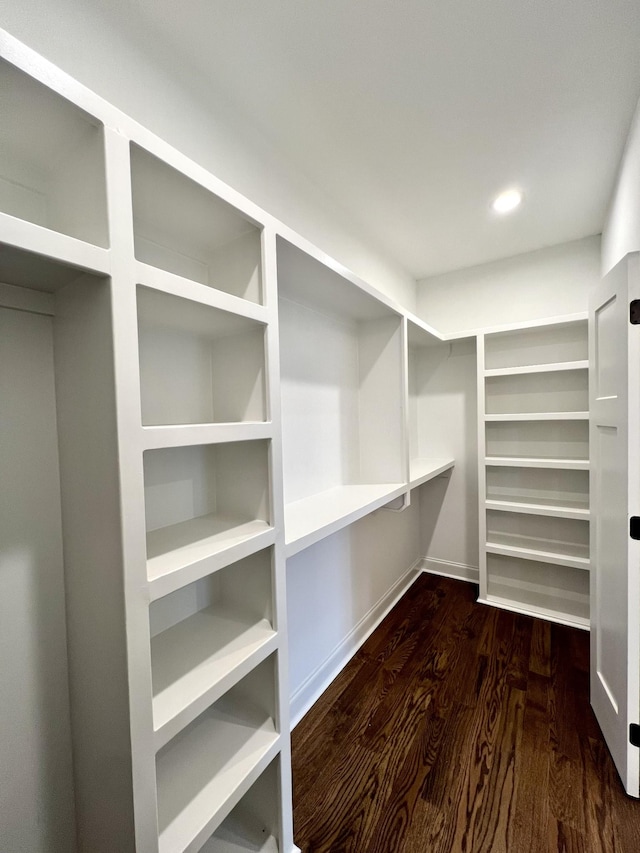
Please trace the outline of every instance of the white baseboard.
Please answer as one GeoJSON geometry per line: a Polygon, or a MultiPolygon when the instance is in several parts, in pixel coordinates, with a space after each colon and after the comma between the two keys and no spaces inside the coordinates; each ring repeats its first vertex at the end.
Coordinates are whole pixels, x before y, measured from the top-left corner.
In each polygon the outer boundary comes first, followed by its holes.
{"type": "Polygon", "coordinates": [[[420,570],[426,572],[454,579],[458,579],[474,583],[479,583],[479,571],[478,567],[449,561],[424,557],[420,562],[419,566],[420,570]]]}
{"type": "Polygon", "coordinates": [[[423,559],[421,557],[391,588],[358,623],[322,664],[314,670],[292,695],[290,705],[291,726],[292,730],[341,671],[401,597],[419,576],[422,570],[423,559]]]}

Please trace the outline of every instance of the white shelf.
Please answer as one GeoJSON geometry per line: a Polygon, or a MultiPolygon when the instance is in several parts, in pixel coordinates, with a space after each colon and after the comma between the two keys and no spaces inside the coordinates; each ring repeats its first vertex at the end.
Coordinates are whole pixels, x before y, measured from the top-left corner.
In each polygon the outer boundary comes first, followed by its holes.
{"type": "Polygon", "coordinates": [[[453,468],[456,460],[449,459],[415,458],[410,461],[410,488],[414,488],[428,481],[453,468]]]}
{"type": "Polygon", "coordinates": [[[576,470],[589,470],[589,459],[564,459],[521,457],[492,457],[488,456],[484,458],[486,467],[504,467],[527,468],[553,469],[576,470]]]}
{"type": "Polygon", "coordinates": [[[577,412],[551,412],[529,413],[515,413],[485,414],[485,421],[490,422],[534,421],[575,421],[588,420],[589,416],[588,412],[581,411],[577,412]]]}
{"type": "Polygon", "coordinates": [[[542,607],[538,605],[528,604],[519,605],[509,598],[503,598],[488,594],[486,598],[478,597],[477,602],[499,608],[512,613],[529,616],[536,616],[553,623],[586,630],[590,629],[590,621],[588,617],[577,615],[571,612],[564,612],[554,609],[542,607]]]}
{"type": "Polygon", "coordinates": [[[588,370],[589,364],[587,359],[568,362],[560,362],[544,364],[535,364],[511,367],[488,369],[484,371],[485,377],[508,376],[516,375],[535,374],[581,370],[588,370]]]}
{"type": "Polygon", "coordinates": [[[251,552],[264,545],[265,535],[271,532],[269,456],[269,441],[243,441],[228,443],[183,446],[149,450],[144,452],[144,489],[147,536],[147,567],[152,597],[156,598],[251,552]]]}
{"type": "Polygon", "coordinates": [[[511,512],[562,518],[588,520],[590,517],[590,512],[588,508],[572,506],[568,506],[560,502],[556,503],[549,502],[545,503],[525,502],[508,501],[487,499],[485,502],[486,509],[507,512],[511,512]]]}
{"type": "Polygon", "coordinates": [[[212,288],[206,285],[140,261],[136,261],[136,283],[143,286],[174,296],[194,301],[202,305],[228,312],[252,320],[263,323],[268,322],[268,312],[266,307],[226,292],[212,288]]]}
{"type": "Polygon", "coordinates": [[[285,506],[285,532],[286,556],[289,557],[329,535],[336,532],[386,504],[403,493],[406,487],[404,484],[369,484],[340,486],[285,506]]]}
{"type": "Polygon", "coordinates": [[[274,650],[277,644],[277,634],[267,619],[252,621],[244,614],[221,613],[214,605],[199,612],[151,639],[151,652],[153,687],[153,712],[156,748],[162,747],[182,728],[193,720],[252,668],[274,650]]]}
{"type": "Polygon", "coordinates": [[[153,598],[159,597],[218,568],[221,562],[212,559],[224,555],[229,563],[239,558],[240,546],[254,543],[254,550],[263,545],[263,534],[272,532],[271,526],[264,520],[246,520],[210,514],[151,531],[147,535],[147,572],[153,598]],[[167,581],[167,576],[180,573],[185,576],[167,581]],[[196,570],[188,574],[182,570],[192,567],[196,570]]]}
{"type": "Polygon", "coordinates": [[[142,426],[142,445],[144,450],[226,443],[256,440],[266,440],[272,437],[273,427],[270,422],[216,424],[184,424],[153,426],[142,426]]]}
{"type": "Polygon", "coordinates": [[[255,779],[277,752],[279,738],[272,719],[264,712],[239,703],[234,706],[227,703],[205,713],[172,741],[157,756],[157,769],[159,842],[159,853],[182,853],[186,850],[196,850],[211,834],[227,811],[229,801],[238,799],[241,794],[255,779]]]}
{"type": "Polygon", "coordinates": [[[0,211],[0,243],[4,244],[0,258],[0,272],[5,283],[53,292],[65,285],[85,271],[100,275],[109,275],[111,268],[111,258],[108,250],[81,240],[14,217],[0,211]],[[65,266],[55,272],[52,260],[65,266]],[[7,247],[26,254],[9,254],[7,247]]]}
{"type": "MultiPolygon", "coordinates": [[[[567,553],[562,553],[552,548],[556,543],[551,542],[547,543],[551,548],[545,549],[541,547],[544,543],[525,537],[517,537],[522,544],[510,544],[498,541],[502,538],[493,534],[489,534],[489,540],[486,545],[486,552],[499,555],[509,556],[562,566],[590,570],[590,561],[588,555],[588,545],[585,549],[575,545],[575,556],[571,556],[567,553]]],[[[565,547],[565,551],[572,550],[565,547]]]]}

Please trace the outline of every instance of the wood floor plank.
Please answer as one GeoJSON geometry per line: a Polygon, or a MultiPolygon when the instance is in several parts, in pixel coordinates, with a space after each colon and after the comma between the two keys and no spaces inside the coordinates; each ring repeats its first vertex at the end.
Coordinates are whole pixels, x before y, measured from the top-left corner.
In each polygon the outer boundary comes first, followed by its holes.
{"type": "Polygon", "coordinates": [[[513,819],[510,824],[509,849],[521,851],[521,853],[540,853],[548,845],[549,809],[548,791],[550,768],[550,739],[548,689],[548,679],[531,672],[526,694],[520,746],[516,760],[517,787],[513,819]]]}
{"type": "Polygon", "coordinates": [[[444,578],[422,575],[293,732],[294,835],[303,853],[640,853],[640,803],[625,796],[588,702],[588,633],[473,603],[476,593],[472,585],[444,578]]]}
{"type": "Polygon", "coordinates": [[[529,666],[531,672],[546,677],[550,677],[551,655],[551,624],[542,620],[534,619],[532,627],[530,663],[529,666]]]}

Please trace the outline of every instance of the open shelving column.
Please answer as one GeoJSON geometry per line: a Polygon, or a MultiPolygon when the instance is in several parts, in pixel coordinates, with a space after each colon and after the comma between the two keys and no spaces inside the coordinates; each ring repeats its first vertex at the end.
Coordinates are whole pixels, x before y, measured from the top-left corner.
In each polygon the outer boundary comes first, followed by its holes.
{"type": "Polygon", "coordinates": [[[406,491],[402,383],[402,317],[395,310],[305,251],[280,238],[278,242],[278,271],[286,554],[287,558],[397,498],[406,491]]]}
{"type": "MultiPolygon", "coordinates": [[[[252,814],[244,799],[270,766],[281,795],[272,801],[263,831],[286,850],[293,850],[290,797],[282,538],[278,536],[282,511],[276,482],[280,449],[273,372],[277,367],[275,332],[275,280],[267,262],[275,236],[195,179],[187,162],[174,153],[168,161],[133,141],[130,146],[132,264],[135,269],[140,393],[139,445],[142,449],[151,672],[159,853],[196,849],[224,850],[216,833],[231,811],[252,814]]],[[[235,823],[238,850],[251,849],[253,827],[235,823]]]]}
{"type": "Polygon", "coordinates": [[[434,347],[449,347],[426,324],[416,318],[411,318],[406,321],[407,325],[406,334],[408,403],[408,432],[409,464],[408,480],[411,490],[452,469],[455,461],[452,457],[435,457],[430,454],[426,427],[434,414],[429,405],[428,395],[424,390],[428,379],[430,354],[438,351],[434,347]]]}
{"type": "Polygon", "coordinates": [[[480,531],[480,601],[582,628],[589,627],[589,518],[588,383],[587,315],[573,315],[552,320],[490,331],[478,336],[478,371],[480,531]]]}
{"type": "Polygon", "coordinates": [[[95,853],[206,851],[295,850],[292,839],[280,433],[277,374],[278,364],[274,234],[247,201],[4,33],[0,33],[3,122],[0,132],[0,305],[53,316],[74,757],[80,849],[95,853]]]}

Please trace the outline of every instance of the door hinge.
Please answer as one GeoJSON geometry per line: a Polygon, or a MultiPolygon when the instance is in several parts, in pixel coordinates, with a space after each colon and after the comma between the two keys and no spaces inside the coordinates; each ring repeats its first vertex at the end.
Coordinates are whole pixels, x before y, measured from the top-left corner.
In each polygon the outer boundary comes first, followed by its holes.
{"type": "Polygon", "coordinates": [[[640,725],[634,723],[629,725],[629,740],[631,744],[636,747],[640,747],[640,725]]]}
{"type": "Polygon", "coordinates": [[[640,516],[631,516],[629,524],[629,532],[630,538],[636,540],[640,540],[640,516]]]}
{"type": "Polygon", "coordinates": [[[635,325],[640,324],[640,299],[630,301],[630,323],[635,325]]]}

